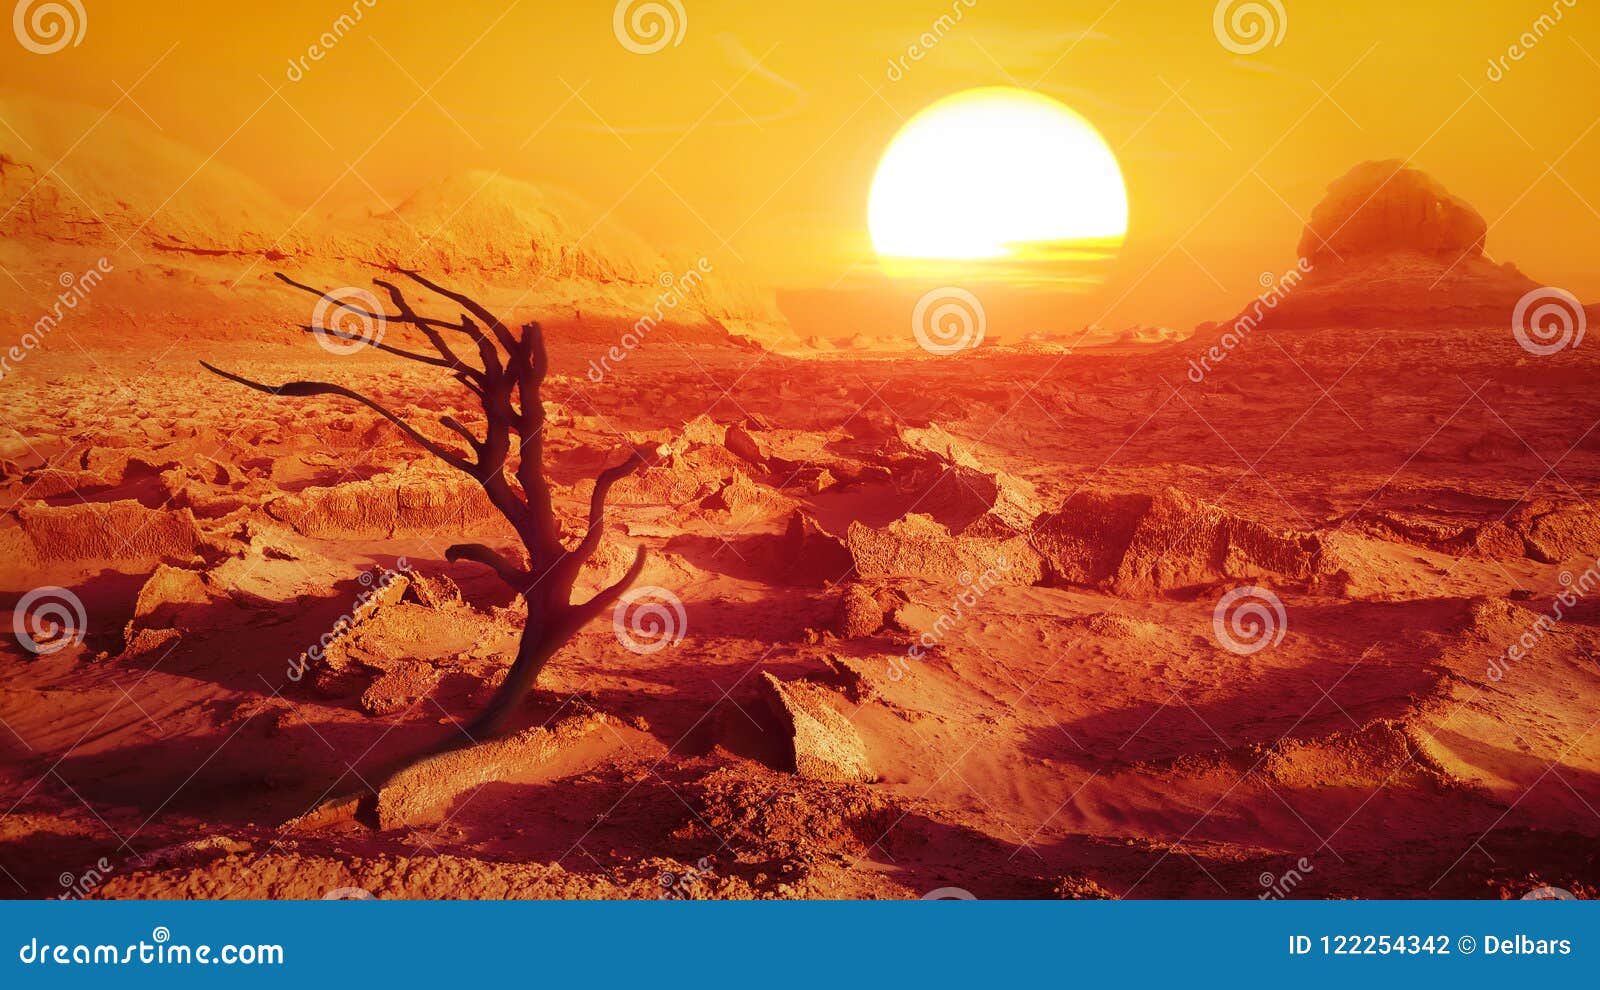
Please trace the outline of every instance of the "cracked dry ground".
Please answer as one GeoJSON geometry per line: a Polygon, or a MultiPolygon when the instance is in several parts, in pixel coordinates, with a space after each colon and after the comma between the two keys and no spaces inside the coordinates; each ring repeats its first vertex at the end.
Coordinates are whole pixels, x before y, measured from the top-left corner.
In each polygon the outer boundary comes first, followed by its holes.
{"type": "MultiPolygon", "coordinates": [[[[5,385],[1,602],[48,583],[72,589],[86,605],[87,638],[35,659],[7,638],[0,684],[0,890],[13,897],[57,896],[89,876],[96,897],[317,897],[347,887],[386,897],[914,897],[948,886],[986,897],[1257,897],[1295,870],[1294,897],[1515,897],[1546,884],[1592,897],[1600,880],[1600,593],[1540,624],[1568,578],[1579,591],[1600,547],[1600,410],[1592,348],[1525,360],[1505,333],[1259,332],[1197,385],[1185,376],[1193,343],[1159,351],[1041,355],[997,350],[950,360],[793,359],[710,347],[648,347],[599,385],[583,376],[587,354],[556,349],[549,464],[569,527],[581,519],[591,478],[625,442],[662,441],[670,458],[615,489],[611,534],[584,579],[588,588],[619,574],[640,542],[653,551],[643,582],[682,600],[681,638],[628,651],[610,624],[594,623],[551,664],[520,717],[529,730],[406,803],[377,798],[385,767],[464,722],[504,673],[521,617],[486,572],[442,560],[452,541],[512,542],[476,491],[363,410],[331,400],[291,401],[244,393],[172,356],[156,365],[108,350],[93,363],[43,354],[5,385]],[[1248,655],[1227,650],[1212,625],[1218,598],[1243,584],[1270,588],[1284,604],[1282,638],[1248,655]],[[354,611],[362,620],[301,669],[296,658],[354,611]],[[1489,664],[1532,629],[1537,645],[1493,678],[1489,664]],[[359,793],[356,811],[301,817],[326,796],[359,793]]],[[[235,370],[271,381],[313,374],[356,385],[425,422],[472,411],[470,397],[387,358],[211,346],[235,370]]]]}

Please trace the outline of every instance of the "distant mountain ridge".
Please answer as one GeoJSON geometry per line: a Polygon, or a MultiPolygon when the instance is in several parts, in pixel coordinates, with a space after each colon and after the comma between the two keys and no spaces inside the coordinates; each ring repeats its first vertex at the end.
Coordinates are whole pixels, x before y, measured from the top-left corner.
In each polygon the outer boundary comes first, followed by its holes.
{"type": "MultiPolygon", "coordinates": [[[[664,251],[571,194],[488,171],[472,171],[426,184],[392,209],[370,206],[326,217],[292,209],[251,178],[168,138],[137,119],[54,100],[7,97],[0,104],[0,198],[0,260],[8,269],[36,274],[42,286],[52,273],[79,271],[97,255],[108,255],[122,272],[136,270],[142,288],[129,292],[126,279],[109,278],[103,291],[112,305],[130,315],[152,314],[204,320],[225,306],[238,315],[241,292],[255,308],[259,291],[279,295],[280,286],[262,281],[277,267],[332,286],[367,283],[376,268],[411,267],[518,308],[626,322],[659,310],[661,298],[686,272],[697,268],[704,277],[684,284],[682,301],[669,308],[667,323],[698,327],[711,339],[736,334],[777,349],[800,348],[771,292],[735,270],[732,259],[694,257],[688,252],[664,251]]],[[[0,301],[25,316],[30,299],[13,284],[0,284],[0,301]]]]}

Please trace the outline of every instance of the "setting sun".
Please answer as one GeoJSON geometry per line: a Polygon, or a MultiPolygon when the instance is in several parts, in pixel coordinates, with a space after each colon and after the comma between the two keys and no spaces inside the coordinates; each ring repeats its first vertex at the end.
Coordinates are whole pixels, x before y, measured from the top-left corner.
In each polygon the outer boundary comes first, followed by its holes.
{"type": "Polygon", "coordinates": [[[1047,261],[1097,256],[1118,245],[1127,228],[1127,197],[1117,160],[1095,127],[1063,104],[1040,94],[1016,88],[994,87],[965,91],[938,101],[917,114],[896,135],[878,167],[869,196],[869,228],[874,247],[886,260],[905,259],[1047,261]]]}

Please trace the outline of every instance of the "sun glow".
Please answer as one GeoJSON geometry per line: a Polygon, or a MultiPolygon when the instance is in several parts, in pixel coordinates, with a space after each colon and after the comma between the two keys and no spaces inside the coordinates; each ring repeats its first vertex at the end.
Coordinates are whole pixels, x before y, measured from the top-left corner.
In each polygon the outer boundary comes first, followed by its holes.
{"type": "MultiPolygon", "coordinates": [[[[1044,95],[1016,88],[992,87],[960,92],[928,106],[902,127],[881,160],[870,191],[868,218],[872,244],[892,274],[911,274],[937,266],[918,262],[998,262],[994,270],[1031,266],[1038,275],[1044,268],[1107,260],[1120,245],[1127,228],[1127,196],[1117,159],[1093,125],[1064,105],[1044,95]]],[[[1063,272],[1069,282],[1082,275],[1063,272]]]]}

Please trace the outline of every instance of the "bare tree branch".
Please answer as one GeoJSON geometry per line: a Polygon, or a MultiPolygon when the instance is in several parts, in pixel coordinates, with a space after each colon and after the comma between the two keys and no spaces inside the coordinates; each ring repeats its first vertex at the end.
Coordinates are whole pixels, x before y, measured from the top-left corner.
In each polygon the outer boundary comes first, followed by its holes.
{"type": "Polygon", "coordinates": [[[312,397],[322,395],[336,395],[352,399],[372,409],[399,428],[431,454],[468,475],[475,475],[478,466],[457,453],[440,446],[420,433],[403,419],[371,399],[345,387],[323,382],[295,381],[273,386],[251,380],[220,369],[204,361],[199,361],[202,366],[213,373],[242,385],[267,394],[285,397],[312,397]]]}
{"type": "MultiPolygon", "coordinates": [[[[460,369],[460,374],[475,378],[481,378],[484,372],[465,362],[451,349],[443,337],[433,325],[434,321],[423,319],[417,315],[398,287],[387,281],[380,279],[374,279],[374,284],[386,290],[396,308],[400,310],[403,318],[417,326],[448,365],[460,369]]],[[[442,324],[448,328],[465,333],[465,328],[442,324]]]]}
{"type": "Polygon", "coordinates": [[[528,576],[526,572],[506,559],[502,554],[482,544],[454,544],[445,550],[445,559],[451,561],[469,561],[481,564],[494,570],[506,584],[514,589],[520,590],[526,582],[528,576]]]}
{"type": "Polygon", "coordinates": [[[481,445],[474,434],[465,426],[458,421],[452,416],[447,415],[439,418],[440,424],[464,437],[473,450],[477,451],[481,445]]]}
{"type": "Polygon", "coordinates": [[[451,367],[444,359],[399,348],[355,334],[311,325],[302,325],[299,329],[303,332],[315,335],[322,334],[342,340],[361,343],[368,347],[409,360],[438,367],[451,367]]]}
{"type": "Polygon", "coordinates": [[[619,581],[598,593],[586,602],[573,606],[581,618],[581,622],[585,623],[601,613],[610,606],[637,581],[647,562],[648,553],[645,547],[639,546],[636,550],[634,560],[629,569],[619,581]]]}
{"type": "Polygon", "coordinates": [[[415,271],[398,267],[396,271],[424,287],[463,306],[486,325],[494,334],[508,353],[515,354],[517,350],[517,343],[507,326],[480,304],[463,294],[448,290],[415,271]]]}
{"type": "Polygon", "coordinates": [[[453,377],[482,400],[484,399],[484,393],[482,388],[472,379],[462,372],[457,372],[453,377]]]}
{"type": "Polygon", "coordinates": [[[567,556],[574,578],[578,568],[591,557],[603,537],[606,499],[613,485],[648,464],[646,452],[654,453],[656,448],[644,447],[633,450],[625,461],[605,470],[597,477],[590,501],[589,518],[586,531],[580,542],[567,556]]]}
{"type": "Polygon", "coordinates": [[[641,545],[624,577],[579,605],[571,601],[577,574],[597,549],[605,531],[605,503],[614,484],[648,464],[652,448],[642,446],[598,475],[590,498],[588,525],[574,548],[565,547],[544,463],[546,418],[541,392],[551,367],[542,328],[535,321],[520,325],[517,333],[470,296],[444,288],[416,271],[394,268],[396,274],[464,308],[457,324],[420,315],[394,282],[374,278],[373,284],[386,292],[398,316],[376,312],[276,273],[287,284],[364,318],[413,327],[425,337],[437,356],[326,327],[319,331],[337,339],[362,342],[391,355],[442,370],[478,398],[485,416],[483,439],[452,415],[439,416],[439,425],[463,438],[476,461],[423,435],[400,416],[362,394],[325,381],[292,381],[273,387],[200,362],[208,371],[257,391],[290,399],[326,395],[348,398],[377,412],[433,456],[476,479],[491,503],[512,526],[527,555],[526,566],[481,543],[454,544],[445,551],[446,560],[473,562],[489,568],[526,603],[528,612],[516,658],[488,705],[470,725],[474,735],[488,737],[506,728],[545,664],[588,622],[618,600],[643,572],[648,552],[641,545]],[[446,338],[460,333],[475,346],[481,367],[468,363],[446,338]],[[518,457],[515,472],[508,470],[515,437],[518,457]]]}

